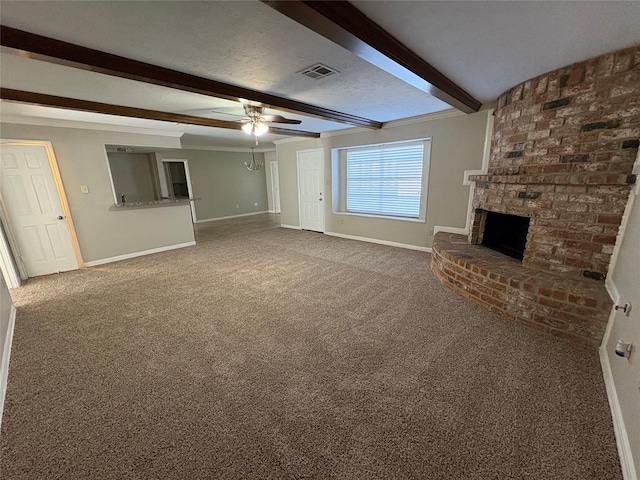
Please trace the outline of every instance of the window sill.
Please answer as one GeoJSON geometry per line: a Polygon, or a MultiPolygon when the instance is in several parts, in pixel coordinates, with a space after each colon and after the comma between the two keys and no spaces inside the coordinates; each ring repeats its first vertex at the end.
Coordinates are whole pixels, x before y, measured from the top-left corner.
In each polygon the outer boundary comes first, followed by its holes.
{"type": "Polygon", "coordinates": [[[388,216],[368,214],[347,212],[331,212],[335,215],[340,215],[349,216],[370,218],[388,220],[392,220],[409,222],[416,223],[426,223],[426,219],[420,218],[399,217],[395,216],[388,216]]]}

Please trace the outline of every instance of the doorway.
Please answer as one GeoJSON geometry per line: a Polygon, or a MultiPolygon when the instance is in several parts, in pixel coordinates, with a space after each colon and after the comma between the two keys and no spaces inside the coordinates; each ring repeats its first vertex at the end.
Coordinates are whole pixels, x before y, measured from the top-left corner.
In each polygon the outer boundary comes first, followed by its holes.
{"type": "Polygon", "coordinates": [[[74,270],[83,265],[66,198],[51,145],[46,142],[3,141],[0,147],[0,198],[2,202],[4,234],[7,238],[2,242],[3,256],[13,258],[23,276],[29,277],[74,270]]]}
{"type": "Polygon", "coordinates": [[[278,214],[281,213],[280,204],[279,180],[278,173],[278,165],[277,161],[270,162],[271,185],[272,203],[273,212],[278,214]]]}
{"type": "Polygon", "coordinates": [[[297,151],[298,175],[299,207],[299,220],[301,229],[315,231],[324,233],[325,223],[325,216],[323,195],[324,187],[324,149],[312,149],[312,150],[297,151]]]}
{"type": "MultiPolygon", "coordinates": [[[[170,198],[183,199],[194,199],[188,163],[187,159],[162,159],[162,169],[159,169],[159,177],[161,185],[161,189],[162,195],[170,198]]],[[[197,223],[194,201],[190,200],[190,204],[193,223],[197,223]]]]}

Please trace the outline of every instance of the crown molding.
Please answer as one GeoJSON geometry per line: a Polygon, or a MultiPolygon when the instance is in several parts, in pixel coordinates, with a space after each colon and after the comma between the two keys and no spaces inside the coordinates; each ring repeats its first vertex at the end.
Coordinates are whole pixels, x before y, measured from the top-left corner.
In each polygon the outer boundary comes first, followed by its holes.
{"type": "MultiPolygon", "coordinates": [[[[188,150],[211,151],[230,152],[247,153],[251,153],[251,148],[245,147],[229,147],[210,145],[212,146],[204,145],[195,145],[183,144],[180,150],[188,150]]],[[[271,147],[263,148],[257,148],[255,149],[255,153],[259,153],[276,152],[275,148],[271,147]]]]}
{"type": "MultiPolygon", "coordinates": [[[[389,121],[384,123],[382,128],[383,130],[421,123],[430,121],[434,121],[467,115],[465,113],[452,108],[446,110],[410,117],[389,121]]],[[[321,133],[321,138],[327,138],[337,136],[367,132],[372,131],[370,129],[359,127],[353,127],[355,128],[350,128],[325,132],[321,133]]]]}
{"type": "MultiPolygon", "coordinates": [[[[303,141],[313,140],[312,138],[292,137],[288,137],[281,139],[275,140],[272,142],[276,145],[286,144],[291,143],[295,143],[303,141]]],[[[362,127],[357,127],[354,129],[365,131],[371,131],[371,129],[362,127]]],[[[326,132],[320,134],[320,138],[324,137],[326,132]]],[[[346,130],[355,130],[350,128],[346,130]]]]}
{"type": "Polygon", "coordinates": [[[429,121],[434,121],[449,118],[468,115],[467,114],[454,108],[440,111],[396,120],[385,122],[384,127],[390,127],[390,128],[413,124],[429,121]]]}
{"type": "Polygon", "coordinates": [[[14,115],[2,115],[0,118],[0,123],[9,123],[27,125],[52,127],[91,130],[95,130],[152,135],[178,138],[183,136],[183,131],[164,130],[120,125],[89,122],[37,117],[14,115]]]}

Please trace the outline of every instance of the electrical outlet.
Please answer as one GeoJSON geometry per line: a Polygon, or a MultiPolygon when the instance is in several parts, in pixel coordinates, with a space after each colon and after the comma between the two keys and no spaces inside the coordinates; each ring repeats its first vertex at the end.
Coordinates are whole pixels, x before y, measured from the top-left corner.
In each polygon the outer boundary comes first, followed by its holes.
{"type": "Polygon", "coordinates": [[[254,202],[254,206],[258,206],[258,202],[254,202]]]}
{"type": "Polygon", "coordinates": [[[434,235],[434,230],[435,229],[431,228],[429,230],[429,235],[432,236],[434,235]]]}
{"type": "Polygon", "coordinates": [[[88,186],[84,185],[81,185],[80,188],[82,194],[88,194],[89,192],[88,186]]]}
{"type": "Polygon", "coordinates": [[[239,208],[239,204],[237,204],[235,206],[237,210],[239,208]]]}

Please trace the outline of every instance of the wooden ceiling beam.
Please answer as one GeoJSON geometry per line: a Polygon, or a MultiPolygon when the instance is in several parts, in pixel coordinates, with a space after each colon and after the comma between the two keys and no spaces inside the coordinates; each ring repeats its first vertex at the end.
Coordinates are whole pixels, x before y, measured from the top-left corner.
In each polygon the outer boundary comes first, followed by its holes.
{"type": "Polygon", "coordinates": [[[473,113],[480,109],[481,103],[378,25],[347,1],[266,0],[261,1],[267,5],[355,54],[386,72],[466,113],[473,113]]]}
{"type": "Polygon", "coordinates": [[[228,84],[112,54],[1,25],[0,30],[0,45],[21,56],[85,70],[213,97],[256,105],[319,118],[351,125],[378,129],[383,126],[380,122],[320,107],[273,95],[228,84]]]}
{"type": "MultiPolygon", "coordinates": [[[[240,130],[242,125],[241,123],[173,113],[139,108],[116,105],[83,100],[4,88],[0,88],[0,100],[9,101],[49,107],[104,114],[135,118],[209,127],[240,130]]],[[[274,134],[283,135],[316,138],[320,138],[320,133],[297,130],[292,130],[279,127],[269,127],[269,132],[274,134]]]]}

